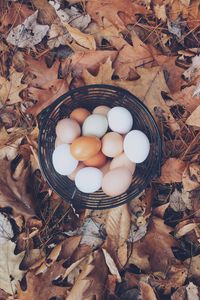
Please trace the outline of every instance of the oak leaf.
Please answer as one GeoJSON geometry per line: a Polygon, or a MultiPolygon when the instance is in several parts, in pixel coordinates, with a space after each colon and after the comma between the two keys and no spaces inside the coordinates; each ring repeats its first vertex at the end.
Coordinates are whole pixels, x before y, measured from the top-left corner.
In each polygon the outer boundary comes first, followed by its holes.
{"type": "Polygon", "coordinates": [[[157,300],[157,298],[152,287],[147,283],[143,281],[140,281],[139,285],[141,294],[142,300],[157,300]]]}
{"type": "Polygon", "coordinates": [[[6,242],[12,238],[13,238],[14,235],[13,230],[11,224],[6,215],[5,215],[1,213],[0,214],[0,244],[2,244],[6,242]]]}
{"type": "Polygon", "coordinates": [[[124,30],[126,25],[135,23],[137,20],[135,15],[138,14],[143,14],[147,13],[145,7],[135,3],[131,2],[131,0],[122,0],[124,1],[116,0],[104,0],[100,1],[96,0],[89,0],[86,5],[86,10],[88,13],[92,18],[94,20],[101,25],[102,24],[102,20],[104,17],[106,18],[118,28],[124,30]]]}
{"type": "Polygon", "coordinates": [[[16,290],[16,286],[19,280],[21,280],[23,276],[24,272],[25,271],[19,270],[19,266],[24,256],[24,252],[22,252],[17,255],[14,254],[14,249],[15,251],[16,244],[10,241],[10,240],[5,243],[0,245],[1,260],[0,261],[0,288],[10,294],[14,294],[16,290]]]}
{"type": "Polygon", "coordinates": [[[172,97],[174,101],[184,107],[188,112],[192,113],[200,104],[200,96],[194,96],[193,94],[195,87],[196,86],[192,85],[190,86],[185,88],[172,94],[172,97]]]}
{"type": "Polygon", "coordinates": [[[14,68],[11,68],[10,71],[10,77],[8,81],[5,77],[0,77],[0,102],[1,100],[2,104],[5,104],[6,101],[9,101],[8,104],[14,104],[22,101],[22,98],[18,94],[28,86],[26,84],[22,84],[21,81],[24,74],[15,71],[14,68]]]}
{"type": "Polygon", "coordinates": [[[164,164],[161,169],[161,175],[159,179],[161,183],[165,184],[167,183],[182,182],[182,177],[186,164],[185,162],[177,158],[169,158],[164,164]]]}
{"type": "Polygon", "coordinates": [[[185,191],[191,191],[199,188],[200,184],[200,167],[198,163],[192,163],[186,168],[185,169],[183,173],[182,180],[183,186],[185,191]]]}

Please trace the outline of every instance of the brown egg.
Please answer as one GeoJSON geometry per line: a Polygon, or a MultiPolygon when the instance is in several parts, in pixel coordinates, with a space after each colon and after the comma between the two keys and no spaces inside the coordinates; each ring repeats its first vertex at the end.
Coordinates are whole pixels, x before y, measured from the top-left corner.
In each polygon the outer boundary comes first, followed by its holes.
{"type": "Polygon", "coordinates": [[[83,124],[85,119],[91,114],[87,109],[83,108],[79,107],[81,108],[77,108],[72,111],[70,115],[70,119],[71,118],[75,120],[81,125],[83,124]]]}
{"type": "Polygon", "coordinates": [[[69,175],[68,174],[68,178],[74,181],[77,173],[79,173],[77,172],[86,166],[81,162],[79,162],[79,163],[75,170],[69,175]]]}
{"type": "Polygon", "coordinates": [[[129,169],[132,174],[134,173],[136,166],[136,164],[128,159],[128,158],[124,152],[112,159],[110,166],[110,170],[120,167],[125,167],[129,169]]]}
{"type": "Polygon", "coordinates": [[[111,161],[109,159],[104,166],[100,168],[101,172],[102,170],[103,176],[109,171],[110,171],[110,165],[111,161]]]}
{"type": "Polygon", "coordinates": [[[109,157],[114,157],[122,153],[123,149],[123,138],[119,133],[113,132],[108,132],[102,139],[102,150],[103,154],[109,157]]]}
{"type": "Polygon", "coordinates": [[[114,197],[126,192],[130,185],[132,180],[132,175],[128,168],[122,167],[120,167],[112,170],[111,169],[108,173],[107,172],[103,178],[102,185],[102,189],[106,195],[107,194],[109,196],[114,197]]]}
{"type": "Polygon", "coordinates": [[[106,156],[100,151],[99,150],[99,154],[98,152],[94,157],[90,158],[87,160],[86,160],[82,162],[87,166],[91,167],[95,167],[100,168],[104,166],[107,160],[106,156]]]}
{"type": "Polygon", "coordinates": [[[107,116],[108,113],[111,108],[107,106],[102,105],[97,107],[93,110],[94,115],[95,114],[103,114],[103,115],[107,116]]]}
{"type": "Polygon", "coordinates": [[[93,157],[100,151],[101,147],[101,141],[97,137],[91,136],[82,136],[73,141],[73,142],[70,147],[71,153],[77,160],[83,161],[88,160],[88,159],[93,157]]]}

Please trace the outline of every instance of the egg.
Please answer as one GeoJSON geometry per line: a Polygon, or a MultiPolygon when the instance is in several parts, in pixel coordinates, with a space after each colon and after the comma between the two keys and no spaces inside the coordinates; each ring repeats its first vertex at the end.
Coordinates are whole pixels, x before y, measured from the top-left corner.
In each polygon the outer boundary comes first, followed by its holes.
{"type": "Polygon", "coordinates": [[[102,181],[102,177],[103,177],[102,173],[98,168],[90,167],[85,167],[78,172],[75,178],[75,184],[76,186],[81,192],[86,193],[91,193],[95,192],[101,188],[102,181]]]}
{"type": "Polygon", "coordinates": [[[133,125],[133,119],[131,114],[126,108],[118,106],[117,106],[113,108],[108,112],[108,123],[111,130],[117,132],[121,134],[125,134],[129,132],[131,129],[133,125]]]}
{"type": "Polygon", "coordinates": [[[81,162],[79,162],[79,163],[75,170],[69,175],[68,174],[68,178],[74,181],[77,173],[79,173],[77,172],[86,166],[81,162]]]}
{"type": "Polygon", "coordinates": [[[61,175],[68,175],[72,173],[76,168],[78,164],[78,160],[75,159],[71,154],[70,150],[70,146],[67,144],[62,144],[58,146],[57,146],[54,151],[52,157],[52,162],[55,170],[61,175]]]}
{"type": "Polygon", "coordinates": [[[111,108],[107,106],[103,105],[97,107],[93,110],[93,114],[101,114],[107,116],[108,113],[111,108]]]}
{"type": "Polygon", "coordinates": [[[104,175],[102,182],[102,189],[105,194],[109,196],[114,197],[122,194],[127,191],[132,181],[132,175],[129,169],[124,167],[120,167],[109,171],[109,172],[104,175]]]}
{"type": "Polygon", "coordinates": [[[60,145],[64,143],[57,137],[56,136],[55,143],[55,148],[60,145]]]}
{"type": "Polygon", "coordinates": [[[81,125],[83,124],[85,120],[90,114],[90,113],[87,109],[79,107],[79,108],[74,109],[71,113],[70,116],[70,118],[75,120],[81,125]]]}
{"type": "Polygon", "coordinates": [[[104,165],[105,165],[105,164],[107,160],[106,156],[100,151],[100,152],[95,155],[95,156],[90,158],[87,160],[83,161],[83,163],[87,166],[95,167],[100,168],[104,165]]]}
{"type": "Polygon", "coordinates": [[[93,157],[100,151],[101,147],[101,140],[94,136],[82,136],[73,141],[73,142],[70,147],[71,153],[77,160],[84,161],[93,157]]]}
{"type": "Polygon", "coordinates": [[[81,130],[79,125],[77,121],[74,120],[69,118],[66,118],[59,121],[56,126],[56,133],[58,138],[64,143],[72,143],[74,139],[76,139],[79,135],[80,137],[81,130]]]}
{"type": "Polygon", "coordinates": [[[132,175],[134,173],[136,166],[136,164],[128,159],[128,158],[124,152],[123,153],[119,155],[112,159],[110,166],[110,170],[120,167],[125,167],[129,169],[132,175]]]}
{"type": "Polygon", "coordinates": [[[108,123],[107,119],[104,115],[98,114],[93,114],[89,116],[88,116],[85,120],[82,127],[82,132],[83,136],[88,136],[92,135],[97,137],[100,138],[105,134],[108,128],[108,123]]]}
{"type": "Polygon", "coordinates": [[[110,165],[111,161],[109,159],[104,166],[100,168],[101,172],[102,170],[103,176],[110,170],[110,165]]]}
{"type": "Polygon", "coordinates": [[[119,133],[113,132],[108,132],[102,139],[102,150],[103,154],[109,157],[114,157],[122,153],[123,149],[123,138],[119,133]]]}
{"type": "Polygon", "coordinates": [[[126,136],[124,140],[124,151],[127,157],[132,161],[136,163],[142,163],[147,157],[149,153],[150,149],[150,144],[148,138],[142,131],[138,130],[131,130],[126,136]]]}

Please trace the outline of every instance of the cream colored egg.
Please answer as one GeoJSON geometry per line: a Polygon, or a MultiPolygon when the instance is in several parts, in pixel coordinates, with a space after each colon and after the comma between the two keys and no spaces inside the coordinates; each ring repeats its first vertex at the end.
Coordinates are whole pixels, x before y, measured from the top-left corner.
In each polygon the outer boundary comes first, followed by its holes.
{"type": "Polygon", "coordinates": [[[126,192],[128,189],[132,181],[132,175],[129,169],[124,167],[121,167],[111,170],[107,173],[105,175],[103,178],[102,185],[102,189],[106,195],[107,194],[109,196],[114,197],[122,194],[126,192]]]}
{"type": "Polygon", "coordinates": [[[108,113],[111,108],[107,106],[103,105],[96,107],[93,111],[94,114],[101,114],[107,116],[108,113]]]}
{"type": "Polygon", "coordinates": [[[128,159],[128,158],[124,152],[123,153],[119,155],[112,159],[112,160],[110,164],[110,170],[120,167],[125,167],[129,169],[132,175],[134,173],[136,166],[136,164],[128,159]]]}
{"type": "Polygon", "coordinates": [[[66,118],[59,121],[58,122],[56,126],[56,133],[58,138],[64,143],[72,143],[79,135],[80,137],[81,130],[79,125],[77,121],[74,120],[69,118],[66,118]]]}
{"type": "Polygon", "coordinates": [[[116,157],[118,155],[122,153],[123,149],[123,138],[119,133],[113,132],[108,132],[102,139],[102,151],[104,154],[105,155],[112,158],[112,157],[116,157]]]}

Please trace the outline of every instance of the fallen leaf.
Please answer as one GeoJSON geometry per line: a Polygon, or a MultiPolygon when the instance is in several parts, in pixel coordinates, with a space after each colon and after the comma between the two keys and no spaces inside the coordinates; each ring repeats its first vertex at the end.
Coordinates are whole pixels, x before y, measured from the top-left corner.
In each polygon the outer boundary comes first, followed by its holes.
{"type": "Polygon", "coordinates": [[[157,18],[164,22],[166,22],[167,18],[166,11],[166,6],[165,4],[159,5],[160,4],[155,4],[154,7],[155,14],[157,18]]]}
{"type": "Polygon", "coordinates": [[[67,288],[65,287],[61,287],[54,284],[53,281],[57,279],[63,274],[65,270],[62,265],[64,261],[60,261],[55,263],[50,267],[45,271],[47,272],[37,275],[36,276],[34,271],[28,271],[26,275],[26,279],[27,285],[26,289],[21,289],[20,285],[18,285],[17,289],[17,293],[20,300],[41,299],[49,299],[55,297],[62,297],[67,296],[67,288]]]}
{"type": "Polygon", "coordinates": [[[179,288],[172,294],[171,299],[172,300],[187,300],[186,289],[186,288],[187,287],[183,286],[179,288]]]}
{"type": "Polygon", "coordinates": [[[173,210],[177,212],[184,211],[185,211],[186,207],[185,203],[182,196],[182,192],[181,192],[176,189],[175,189],[173,193],[170,195],[169,202],[170,206],[173,210]]]}
{"type": "Polygon", "coordinates": [[[74,28],[67,23],[65,22],[63,22],[63,25],[67,30],[75,41],[80,45],[86,48],[91,50],[95,50],[96,48],[96,43],[93,36],[89,34],[82,33],[79,29],[75,28],[74,28]]]}
{"type": "Polygon", "coordinates": [[[142,281],[141,280],[139,284],[141,295],[141,299],[144,300],[157,300],[157,298],[152,287],[147,283],[142,281]]]}
{"type": "Polygon", "coordinates": [[[10,240],[5,243],[1,244],[0,245],[0,251],[1,255],[0,266],[0,288],[10,294],[14,294],[16,290],[16,286],[18,282],[18,280],[21,280],[25,272],[21,270],[20,271],[19,266],[24,256],[24,252],[20,253],[17,255],[14,254],[14,249],[15,251],[16,244],[10,241],[10,240]]]}
{"type": "Polygon", "coordinates": [[[193,126],[200,127],[200,104],[192,113],[186,121],[186,124],[190,126],[193,126]]]}
{"type": "Polygon", "coordinates": [[[27,219],[35,215],[33,208],[33,204],[31,194],[27,190],[27,184],[30,178],[30,176],[28,168],[24,168],[23,163],[19,164],[16,169],[14,174],[11,174],[10,162],[3,160],[1,162],[1,166],[0,189],[0,207],[11,207],[13,211],[14,216],[17,216],[21,214],[27,219]]]}
{"type": "Polygon", "coordinates": [[[137,78],[137,72],[136,68],[142,66],[149,67],[147,66],[151,67],[154,60],[152,50],[148,45],[144,44],[134,31],[131,31],[131,36],[132,46],[126,42],[123,38],[119,37],[110,37],[109,41],[113,47],[114,46],[119,52],[118,56],[114,62],[114,66],[115,74],[119,76],[120,79],[125,80],[130,78],[131,76],[131,72],[135,72],[136,73],[135,78],[137,78]]]}
{"type": "Polygon", "coordinates": [[[100,25],[102,25],[102,20],[104,17],[112,23],[118,28],[123,30],[127,27],[124,25],[133,24],[136,20],[135,14],[144,14],[146,13],[146,9],[142,6],[135,3],[133,3],[129,0],[119,1],[120,0],[115,1],[111,0],[103,0],[99,2],[98,0],[89,0],[86,5],[86,10],[88,13],[92,18],[94,20],[100,25]]]}
{"type": "Polygon", "coordinates": [[[9,240],[11,240],[12,239],[14,235],[13,230],[11,224],[6,215],[5,215],[1,213],[0,214],[0,244],[3,244],[9,240]]]}
{"type": "Polygon", "coordinates": [[[61,45],[69,45],[70,40],[72,40],[72,38],[69,33],[67,33],[65,29],[60,24],[54,23],[53,23],[50,28],[49,32],[48,33],[48,43],[47,41],[48,46],[52,49],[55,47],[59,47],[61,45]]]}
{"type": "Polygon", "coordinates": [[[30,99],[38,101],[37,102],[37,103],[27,109],[26,112],[32,114],[36,116],[44,109],[48,106],[59,97],[68,91],[68,84],[66,80],[62,79],[57,79],[53,81],[51,81],[51,86],[49,86],[49,82],[47,85],[43,85],[43,86],[42,90],[41,88],[29,87],[28,91],[30,99]]]}
{"type": "Polygon", "coordinates": [[[177,243],[173,237],[169,233],[173,230],[170,226],[165,225],[163,220],[158,218],[153,217],[149,225],[148,231],[144,238],[132,244],[132,252],[127,263],[136,265],[139,268],[146,272],[146,271],[150,270],[154,272],[161,272],[165,273],[171,265],[175,258],[173,254],[172,249],[177,243]]]}
{"type": "Polygon", "coordinates": [[[195,87],[193,84],[192,86],[186,87],[180,91],[178,91],[173,94],[172,95],[173,100],[177,103],[184,107],[188,112],[192,113],[200,104],[200,96],[193,96],[193,94],[195,87]]]}
{"type": "Polygon", "coordinates": [[[118,282],[121,282],[122,280],[116,265],[114,261],[110,255],[106,250],[102,248],[102,249],[105,259],[107,265],[111,274],[116,276],[118,282]]]}
{"type": "Polygon", "coordinates": [[[38,15],[38,19],[39,23],[43,24],[47,24],[49,25],[53,23],[57,16],[55,11],[52,7],[47,0],[32,0],[32,3],[37,10],[39,11],[38,15]]]}
{"type": "Polygon", "coordinates": [[[182,225],[181,223],[183,222],[179,223],[176,227],[177,227],[175,234],[176,239],[177,238],[181,238],[183,236],[187,234],[193,230],[199,225],[195,223],[190,223],[186,222],[189,224],[184,224],[184,220],[182,225]]]}
{"type": "Polygon", "coordinates": [[[187,294],[187,296],[188,300],[199,300],[199,296],[198,287],[191,282],[190,282],[186,288],[187,294]]]}
{"type": "Polygon", "coordinates": [[[37,44],[41,42],[41,41],[49,30],[49,26],[47,25],[41,25],[37,23],[38,10],[30,16],[21,24],[16,27],[13,28],[8,35],[6,41],[11,44],[15,46],[23,48],[24,47],[32,47],[37,44]]]}
{"type": "Polygon", "coordinates": [[[188,269],[188,275],[189,279],[194,280],[195,280],[195,283],[196,281],[199,286],[200,282],[200,255],[195,255],[197,256],[194,256],[185,260],[184,263],[185,267],[189,268],[188,269]]]}
{"type": "Polygon", "coordinates": [[[186,166],[186,163],[183,161],[177,158],[168,158],[166,162],[164,164],[161,169],[161,175],[159,179],[161,183],[165,184],[168,183],[181,182],[183,173],[186,166]]]}
{"type": "Polygon", "coordinates": [[[198,163],[190,163],[185,169],[182,176],[182,181],[184,189],[187,193],[187,191],[191,191],[196,189],[199,188],[200,184],[200,167],[198,163]]]}

